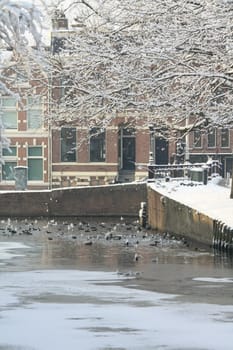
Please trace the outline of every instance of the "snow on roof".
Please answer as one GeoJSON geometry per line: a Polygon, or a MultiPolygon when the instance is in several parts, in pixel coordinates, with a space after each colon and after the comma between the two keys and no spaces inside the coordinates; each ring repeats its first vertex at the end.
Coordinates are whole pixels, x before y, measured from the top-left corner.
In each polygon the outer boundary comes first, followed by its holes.
{"type": "Polygon", "coordinates": [[[155,181],[154,183],[150,183],[149,186],[156,191],[172,199],[190,207],[197,210],[213,219],[219,220],[229,226],[233,228],[233,199],[230,198],[230,187],[227,187],[219,185],[219,178],[215,178],[206,185],[199,183],[192,182],[193,186],[191,186],[191,181],[187,182],[183,181],[171,181],[167,182],[163,181],[155,181]]]}

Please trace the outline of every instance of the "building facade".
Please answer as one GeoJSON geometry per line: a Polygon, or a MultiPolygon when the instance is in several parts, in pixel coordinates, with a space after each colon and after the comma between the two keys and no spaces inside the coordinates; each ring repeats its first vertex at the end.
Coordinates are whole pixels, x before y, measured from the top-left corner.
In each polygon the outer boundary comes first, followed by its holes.
{"type": "MultiPolygon", "coordinates": [[[[148,163],[152,160],[157,165],[188,161],[192,163],[206,162],[211,158],[219,160],[222,164],[222,175],[232,174],[233,158],[233,129],[209,129],[208,131],[194,130],[182,139],[181,144],[176,141],[169,141],[156,132],[156,125],[151,126],[144,124],[143,120],[137,123],[129,121],[128,117],[122,116],[117,118],[105,128],[94,126],[89,127],[76,123],[64,125],[54,125],[49,121],[50,107],[50,93],[57,95],[59,101],[60,91],[50,85],[38,78],[38,71],[36,77],[30,81],[20,75],[17,79],[17,83],[12,86],[12,90],[20,94],[20,100],[15,94],[9,95],[4,92],[0,93],[0,106],[2,125],[0,132],[10,139],[10,148],[0,148],[0,152],[2,160],[0,176],[0,190],[14,190],[16,181],[15,168],[20,167],[27,169],[27,189],[47,189],[70,186],[104,185],[111,183],[137,181],[148,177],[148,163]]],[[[68,32],[68,23],[65,17],[60,12],[53,22],[53,30],[51,36],[51,55],[58,53],[68,32]]]]}
{"type": "Polygon", "coordinates": [[[0,189],[15,189],[15,167],[24,167],[27,171],[27,187],[30,189],[40,189],[47,188],[49,183],[48,165],[49,163],[49,140],[47,127],[44,122],[44,105],[43,98],[40,94],[40,92],[35,90],[33,95],[29,95],[25,98],[19,99],[13,96],[0,95],[0,102],[2,125],[1,134],[8,138],[10,143],[9,148],[1,147],[1,153],[3,161],[1,165],[0,184],[0,189]]]}
{"type": "Polygon", "coordinates": [[[193,131],[190,135],[188,139],[189,148],[189,159],[191,163],[200,162],[207,162],[211,159],[217,160],[221,163],[222,169],[221,173],[223,177],[227,177],[228,175],[232,176],[233,160],[233,130],[229,128],[211,128],[206,132],[202,132],[199,130],[193,131]]]}

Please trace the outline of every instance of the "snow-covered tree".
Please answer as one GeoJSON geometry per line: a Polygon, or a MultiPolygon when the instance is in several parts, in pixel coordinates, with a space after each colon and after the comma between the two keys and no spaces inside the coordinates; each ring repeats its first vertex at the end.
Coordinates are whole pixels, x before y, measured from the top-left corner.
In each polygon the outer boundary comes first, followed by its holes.
{"type": "Polygon", "coordinates": [[[52,57],[54,83],[62,92],[59,101],[54,101],[53,114],[56,120],[67,123],[76,121],[80,124],[105,126],[113,122],[116,117],[123,115],[147,125],[154,124],[156,128],[168,136],[176,136],[178,130],[182,135],[196,127],[210,128],[212,126],[230,127],[232,123],[233,53],[233,1],[229,0],[155,0],[122,1],[112,0],[81,0],[77,1],[60,1],[61,7],[69,18],[71,14],[75,25],[63,44],[63,49],[52,57]]]}
{"type": "MultiPolygon", "coordinates": [[[[17,91],[17,79],[21,79],[23,74],[28,81],[31,75],[32,65],[35,61],[39,62],[38,55],[41,42],[42,18],[41,11],[30,1],[26,1],[0,0],[0,97],[4,95],[10,95],[18,99],[20,99],[19,91],[17,91]]],[[[10,142],[4,135],[2,131],[4,127],[2,120],[2,110],[0,107],[0,161],[2,161],[2,148],[8,147],[10,142]]]]}
{"type": "Polygon", "coordinates": [[[1,90],[8,88],[3,84],[8,74],[4,74],[9,66],[12,67],[12,60],[16,62],[19,57],[23,58],[25,60],[30,57],[33,51],[32,47],[39,49],[41,42],[42,18],[42,14],[32,2],[26,1],[0,0],[0,55],[1,59],[0,72],[0,86],[1,90]],[[11,58],[9,53],[12,53],[11,58]]]}

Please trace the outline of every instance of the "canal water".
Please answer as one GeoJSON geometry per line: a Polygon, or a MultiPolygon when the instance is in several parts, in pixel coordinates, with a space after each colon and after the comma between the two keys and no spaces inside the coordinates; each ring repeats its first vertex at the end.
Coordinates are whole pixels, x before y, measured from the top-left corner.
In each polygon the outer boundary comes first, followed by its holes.
{"type": "Polygon", "coordinates": [[[178,239],[165,233],[156,233],[148,229],[141,229],[135,219],[86,219],[67,219],[29,220],[2,219],[0,223],[0,349],[9,350],[61,350],[65,349],[74,350],[150,350],[154,349],[177,350],[232,350],[233,334],[233,266],[231,257],[214,252],[210,247],[202,247],[181,237],[178,239]]]}

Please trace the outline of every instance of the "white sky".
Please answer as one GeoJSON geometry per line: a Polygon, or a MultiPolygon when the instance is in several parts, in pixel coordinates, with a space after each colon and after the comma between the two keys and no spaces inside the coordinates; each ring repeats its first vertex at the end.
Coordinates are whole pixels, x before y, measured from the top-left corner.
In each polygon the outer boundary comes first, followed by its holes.
{"type": "MultiPolygon", "coordinates": [[[[42,34],[43,36],[43,41],[48,45],[50,44],[51,32],[51,14],[55,11],[53,10],[58,9],[65,10],[71,2],[74,2],[71,0],[23,0],[25,1],[34,4],[41,10],[45,17],[44,19],[43,26],[44,26],[42,34]]],[[[74,14],[73,11],[67,15],[69,19],[69,26],[72,22],[72,18],[75,17],[75,12],[74,14]]]]}

